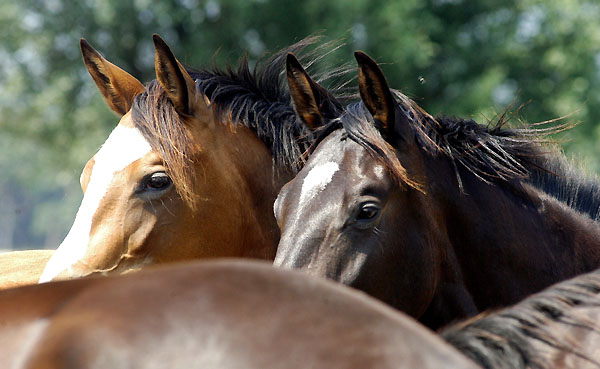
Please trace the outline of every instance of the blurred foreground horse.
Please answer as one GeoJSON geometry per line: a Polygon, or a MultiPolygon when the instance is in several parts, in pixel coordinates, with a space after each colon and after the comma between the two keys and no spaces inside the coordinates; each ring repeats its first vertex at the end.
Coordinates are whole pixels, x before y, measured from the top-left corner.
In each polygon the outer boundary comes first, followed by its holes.
{"type": "Polygon", "coordinates": [[[87,278],[23,287],[0,292],[0,366],[4,368],[252,368],[421,368],[477,368],[479,363],[483,368],[597,368],[596,348],[600,337],[596,322],[600,316],[600,276],[598,272],[555,287],[518,305],[451,328],[442,336],[460,350],[453,348],[440,337],[405,315],[355,290],[298,272],[274,268],[267,263],[245,260],[194,261],[166,266],[127,275],[87,278]]]}
{"type": "MultiPolygon", "coordinates": [[[[483,127],[472,121],[448,118],[434,119],[401,93],[389,90],[383,74],[375,62],[363,53],[356,52],[362,102],[348,105],[344,114],[330,122],[305,119],[316,115],[321,100],[318,95],[292,93],[297,111],[307,124],[321,132],[304,167],[296,177],[282,189],[274,207],[281,230],[281,238],[275,262],[277,266],[306,269],[311,274],[326,277],[357,288],[411,315],[432,328],[438,328],[452,320],[473,315],[485,309],[513,304],[527,296],[562,280],[600,267],[600,183],[586,179],[571,168],[562,154],[542,144],[540,129],[506,130],[500,123],[494,127],[483,127]]],[[[291,55],[287,58],[290,88],[315,85],[291,55]]]]}

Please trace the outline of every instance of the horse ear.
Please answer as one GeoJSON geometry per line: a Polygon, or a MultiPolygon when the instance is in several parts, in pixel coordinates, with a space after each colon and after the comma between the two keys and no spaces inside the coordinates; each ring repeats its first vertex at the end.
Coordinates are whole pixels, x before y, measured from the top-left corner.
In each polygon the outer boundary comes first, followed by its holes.
{"type": "Polygon", "coordinates": [[[120,68],[108,61],[83,38],[80,41],[80,46],[84,62],[88,71],[92,77],[100,91],[107,105],[114,111],[121,116],[125,114],[130,110],[135,96],[144,91],[144,86],[135,78],[120,68]]]}
{"type": "Polygon", "coordinates": [[[360,51],[356,51],[354,55],[358,63],[358,69],[359,89],[362,100],[378,124],[379,131],[387,132],[393,132],[395,115],[395,102],[382,71],[374,60],[364,53],[360,51]]]}
{"type": "Polygon", "coordinates": [[[153,39],[155,47],[155,68],[158,81],[175,108],[180,114],[187,115],[192,115],[194,108],[196,89],[196,84],[184,67],[179,62],[175,57],[166,43],[159,35],[154,34],[153,39]]]}
{"type": "Polygon", "coordinates": [[[324,125],[326,118],[331,118],[338,115],[341,106],[332,94],[313,80],[309,76],[295,56],[288,52],[286,62],[286,73],[291,97],[294,108],[297,114],[304,123],[312,130],[324,125]]]}

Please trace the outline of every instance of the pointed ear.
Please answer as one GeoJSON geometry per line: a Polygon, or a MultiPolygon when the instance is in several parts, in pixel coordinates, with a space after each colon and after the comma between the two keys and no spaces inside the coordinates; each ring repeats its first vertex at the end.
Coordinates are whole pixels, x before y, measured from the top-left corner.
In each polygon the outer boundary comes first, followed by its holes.
{"type": "Polygon", "coordinates": [[[326,118],[332,118],[338,115],[341,109],[341,105],[337,101],[327,90],[311,79],[297,59],[292,53],[288,53],[286,61],[286,72],[290,93],[295,111],[300,118],[310,129],[314,129],[325,124],[326,118]]]}
{"type": "Polygon", "coordinates": [[[358,63],[358,69],[359,89],[362,100],[379,125],[378,127],[380,131],[389,133],[393,132],[395,116],[395,101],[381,70],[375,61],[367,55],[360,51],[356,51],[354,55],[358,63]]]}
{"type": "Polygon", "coordinates": [[[174,56],[170,49],[163,39],[158,35],[154,33],[153,38],[155,49],[155,68],[158,81],[177,111],[181,114],[186,115],[192,115],[194,110],[194,104],[196,100],[196,84],[184,67],[179,62],[174,56]]]}
{"type": "Polygon", "coordinates": [[[80,45],[84,62],[89,72],[100,91],[107,105],[114,111],[121,116],[125,114],[130,110],[135,96],[144,91],[144,85],[128,73],[108,61],[83,38],[80,41],[80,45]]]}

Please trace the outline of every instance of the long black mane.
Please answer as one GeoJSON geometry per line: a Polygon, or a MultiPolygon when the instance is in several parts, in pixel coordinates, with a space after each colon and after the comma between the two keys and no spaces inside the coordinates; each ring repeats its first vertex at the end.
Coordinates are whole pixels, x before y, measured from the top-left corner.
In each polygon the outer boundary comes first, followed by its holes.
{"type": "MultiPolygon", "coordinates": [[[[209,98],[219,116],[223,120],[229,117],[234,124],[241,124],[253,130],[257,135],[271,150],[276,163],[297,172],[301,165],[300,159],[312,141],[314,135],[297,117],[293,108],[285,76],[285,61],[288,53],[297,54],[304,64],[310,66],[342,45],[335,41],[323,44],[307,52],[306,48],[318,42],[318,37],[309,37],[276,53],[251,69],[247,57],[242,57],[236,67],[229,66],[224,69],[216,67],[191,72],[192,77],[196,79],[201,92],[209,98]]],[[[343,79],[351,70],[345,67],[338,67],[317,75],[316,79],[320,82],[338,83],[329,87],[329,91],[340,101],[346,101],[352,94],[346,86],[347,82],[343,79]]]]}
{"type": "Polygon", "coordinates": [[[590,334],[600,335],[600,325],[583,314],[578,314],[574,309],[588,307],[600,309],[600,269],[555,285],[522,301],[515,306],[491,313],[486,313],[465,322],[447,328],[441,334],[447,341],[484,368],[508,368],[512,369],[525,368],[537,369],[554,367],[549,362],[553,352],[561,352],[567,356],[572,355],[589,362],[600,368],[600,359],[578,350],[578,342],[563,331],[555,329],[558,325],[578,329],[589,330],[590,334]]]}
{"type": "MultiPolygon", "coordinates": [[[[507,128],[507,113],[483,126],[472,120],[448,117],[432,117],[411,100],[398,91],[394,91],[400,111],[405,115],[414,132],[419,146],[430,155],[447,157],[454,167],[458,185],[462,191],[464,171],[469,172],[484,182],[507,186],[522,182],[529,184],[595,220],[600,220],[600,182],[594,177],[589,177],[568,161],[548,136],[564,129],[567,125],[557,125],[550,127],[532,125],[514,129],[507,128]]],[[[395,154],[374,127],[373,118],[362,102],[349,104],[340,118],[332,122],[325,132],[343,126],[349,136],[378,158],[382,160],[399,181],[411,185],[411,179],[406,177],[405,171],[394,158],[395,154]]]]}

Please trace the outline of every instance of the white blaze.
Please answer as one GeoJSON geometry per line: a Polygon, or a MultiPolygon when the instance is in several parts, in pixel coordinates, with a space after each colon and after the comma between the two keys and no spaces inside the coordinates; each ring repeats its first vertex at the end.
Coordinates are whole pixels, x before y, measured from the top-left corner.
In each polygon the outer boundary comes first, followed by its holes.
{"type": "Polygon", "coordinates": [[[311,169],[311,170],[304,179],[299,202],[302,204],[306,201],[311,199],[324,189],[331,181],[334,175],[339,169],[338,163],[332,162],[326,162],[326,163],[318,165],[311,169]]]}
{"type": "Polygon", "coordinates": [[[380,165],[376,165],[373,169],[374,173],[379,180],[383,180],[384,176],[384,167],[380,165]]]}
{"type": "Polygon", "coordinates": [[[51,280],[64,270],[69,269],[75,263],[84,256],[89,240],[93,217],[108,189],[115,174],[142,157],[152,149],[138,130],[118,125],[112,132],[94,158],[94,164],[87,189],[71,229],[66,237],[48,262],[40,278],[39,283],[47,282],[51,280]]]}
{"type": "MultiPolygon", "coordinates": [[[[314,166],[304,178],[299,199],[299,203],[297,212],[292,221],[292,229],[298,226],[301,215],[309,205],[306,202],[314,198],[317,194],[325,189],[331,182],[335,173],[339,170],[339,164],[330,161],[314,166]]],[[[290,254],[284,257],[284,252],[278,251],[274,261],[274,265],[279,267],[287,265],[289,260],[297,260],[302,249],[298,247],[285,252],[290,254]]]]}

